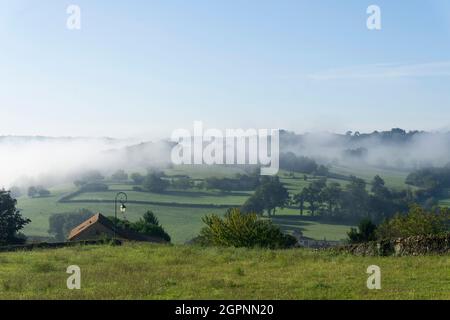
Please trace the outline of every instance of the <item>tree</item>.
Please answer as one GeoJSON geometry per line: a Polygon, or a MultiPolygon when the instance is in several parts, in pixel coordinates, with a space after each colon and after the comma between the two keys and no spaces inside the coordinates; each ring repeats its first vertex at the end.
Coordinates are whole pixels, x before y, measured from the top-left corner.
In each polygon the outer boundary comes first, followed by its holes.
{"type": "Polygon", "coordinates": [[[367,217],[369,214],[369,195],[366,190],[366,182],[362,179],[358,178],[354,176],[350,176],[350,183],[346,187],[346,191],[343,195],[342,201],[342,205],[345,213],[350,220],[355,220],[361,217],[367,217]]]}
{"type": "Polygon", "coordinates": [[[305,195],[303,192],[304,188],[302,191],[302,192],[295,194],[293,198],[293,203],[298,205],[299,206],[300,214],[301,215],[303,216],[304,211],[305,195]]]}
{"type": "Polygon", "coordinates": [[[111,179],[117,181],[127,181],[128,179],[128,175],[124,170],[120,169],[121,170],[118,170],[114,173],[112,174],[111,179]]]}
{"type": "Polygon", "coordinates": [[[304,201],[308,203],[311,214],[314,217],[315,213],[319,206],[318,204],[320,201],[320,193],[315,190],[310,186],[308,186],[302,190],[301,194],[304,200],[304,201]]]}
{"type": "Polygon", "coordinates": [[[132,173],[131,176],[130,176],[133,181],[136,185],[142,185],[145,179],[145,176],[141,175],[143,174],[137,173],[132,173]]]}
{"type": "Polygon", "coordinates": [[[109,186],[107,184],[96,182],[91,182],[93,183],[88,183],[83,185],[80,189],[81,191],[86,192],[104,192],[109,190],[109,186]]]}
{"type": "Polygon", "coordinates": [[[269,216],[275,213],[276,207],[284,208],[288,204],[289,200],[289,195],[288,191],[279,180],[279,177],[265,177],[264,178],[260,186],[256,190],[254,195],[260,202],[261,200],[262,205],[267,212],[269,216]]]}
{"type": "Polygon", "coordinates": [[[435,211],[428,211],[418,205],[414,205],[410,207],[409,212],[405,215],[398,214],[392,218],[383,222],[377,229],[377,237],[380,239],[390,239],[407,237],[421,235],[427,235],[443,233],[449,231],[450,209],[446,208],[441,208],[435,211]]]}
{"type": "Polygon", "coordinates": [[[147,211],[139,220],[135,222],[131,222],[114,218],[116,217],[108,217],[110,220],[112,222],[120,228],[133,231],[142,234],[153,237],[158,237],[163,239],[170,243],[171,239],[169,235],[160,224],[157,218],[152,211],[147,211]]]}
{"type": "Polygon", "coordinates": [[[147,223],[159,226],[159,221],[155,215],[152,211],[147,211],[143,216],[143,220],[146,224],[147,223]]]}
{"type": "Polygon", "coordinates": [[[46,197],[50,196],[51,192],[50,194],[50,191],[44,188],[39,188],[38,191],[39,197],[46,197]]]}
{"type": "Polygon", "coordinates": [[[250,196],[246,201],[241,208],[241,212],[247,214],[253,214],[262,215],[265,209],[262,200],[254,196],[250,196]]]}
{"type": "Polygon", "coordinates": [[[31,185],[28,189],[28,192],[27,193],[30,198],[31,198],[35,197],[38,193],[38,191],[36,187],[32,186],[31,185]]]}
{"type": "Polygon", "coordinates": [[[320,207],[321,199],[322,201],[321,194],[323,189],[325,188],[326,184],[326,180],[325,178],[321,178],[321,179],[311,182],[309,186],[303,189],[301,193],[305,202],[309,203],[309,210],[311,211],[311,215],[314,216],[316,212],[320,207]]]}
{"type": "Polygon", "coordinates": [[[391,195],[389,190],[385,185],[385,181],[378,175],[376,175],[372,181],[371,184],[371,190],[374,195],[381,198],[390,198],[391,195]]]}
{"type": "Polygon", "coordinates": [[[167,188],[169,186],[169,182],[168,181],[161,178],[159,174],[153,173],[149,173],[146,177],[143,184],[144,187],[151,192],[160,193],[164,192],[167,188]]]}
{"type": "Polygon", "coordinates": [[[37,197],[46,197],[50,195],[51,194],[50,191],[41,186],[30,186],[28,189],[28,196],[32,198],[37,197]]]}
{"type": "Polygon", "coordinates": [[[96,182],[104,180],[104,176],[98,171],[96,170],[93,170],[85,172],[79,180],[84,182],[87,183],[92,182],[96,182]]]}
{"type": "Polygon", "coordinates": [[[186,190],[192,188],[194,184],[193,185],[193,181],[189,178],[190,177],[184,176],[173,180],[172,182],[172,186],[176,189],[186,190]]]}
{"type": "Polygon", "coordinates": [[[327,177],[329,174],[329,170],[326,166],[322,165],[321,165],[316,169],[317,170],[313,173],[317,176],[327,177]]]}
{"type": "Polygon", "coordinates": [[[10,188],[10,191],[11,197],[16,199],[17,198],[21,196],[22,196],[22,190],[18,187],[14,186],[10,188]]]}
{"type": "Polygon", "coordinates": [[[324,188],[323,188],[321,192],[321,196],[320,196],[323,201],[327,203],[327,206],[328,214],[332,216],[334,215],[335,211],[341,197],[342,192],[341,187],[339,183],[333,182],[328,185],[324,188]]]}
{"type": "Polygon", "coordinates": [[[68,235],[71,230],[79,225],[93,216],[93,212],[87,209],[80,209],[75,212],[63,213],[59,213],[51,215],[49,219],[49,228],[48,233],[54,236],[55,240],[61,242],[65,241],[68,235]]]}
{"type": "Polygon", "coordinates": [[[370,219],[366,218],[360,222],[358,226],[358,230],[355,228],[351,228],[351,229],[347,234],[350,242],[353,243],[359,243],[372,241],[376,240],[376,231],[377,227],[370,219]]]}
{"type": "Polygon", "coordinates": [[[4,245],[11,244],[16,244],[24,242],[22,240],[18,233],[24,226],[31,222],[31,220],[22,217],[21,213],[16,209],[17,201],[12,198],[9,192],[4,190],[0,190],[0,244],[4,245]]]}
{"type": "Polygon", "coordinates": [[[206,226],[201,231],[197,240],[200,244],[208,246],[243,247],[280,248],[288,248],[294,246],[297,241],[294,237],[282,233],[279,227],[274,225],[271,221],[258,219],[257,214],[242,214],[239,209],[235,208],[227,211],[223,218],[216,215],[206,216],[202,219],[206,226]]]}
{"type": "Polygon", "coordinates": [[[280,156],[280,168],[289,171],[305,173],[309,174],[314,172],[318,169],[318,165],[315,161],[306,157],[298,156],[291,152],[286,153],[282,153],[280,156]]]}

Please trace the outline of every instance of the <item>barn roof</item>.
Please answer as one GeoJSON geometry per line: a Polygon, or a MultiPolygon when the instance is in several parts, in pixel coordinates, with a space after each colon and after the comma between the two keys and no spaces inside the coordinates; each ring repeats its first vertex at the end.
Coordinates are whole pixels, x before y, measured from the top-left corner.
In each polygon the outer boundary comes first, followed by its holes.
{"type": "MultiPolygon", "coordinates": [[[[114,233],[114,226],[113,222],[100,213],[98,213],[93,216],[78,226],[71,230],[68,237],[69,241],[73,239],[92,226],[99,223],[114,233]]],[[[167,242],[163,239],[158,237],[146,236],[148,235],[138,233],[131,230],[126,230],[118,227],[116,231],[117,236],[124,239],[134,241],[162,242],[167,242]]]]}

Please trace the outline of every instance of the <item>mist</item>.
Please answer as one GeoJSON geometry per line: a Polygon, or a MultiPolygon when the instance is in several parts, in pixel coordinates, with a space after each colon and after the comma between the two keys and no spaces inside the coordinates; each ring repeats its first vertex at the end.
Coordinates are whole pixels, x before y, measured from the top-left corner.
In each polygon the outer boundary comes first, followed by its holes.
{"type": "Polygon", "coordinates": [[[382,168],[387,167],[405,170],[412,170],[423,167],[434,166],[444,166],[450,162],[450,133],[431,133],[414,131],[409,133],[398,129],[390,131],[367,134],[354,133],[345,135],[341,135],[329,133],[312,133],[301,135],[284,137],[284,150],[293,152],[299,155],[307,156],[328,164],[336,163],[347,166],[358,165],[363,165],[382,168]],[[355,155],[359,150],[361,155],[355,155]]]}
{"type": "MultiPolygon", "coordinates": [[[[161,168],[170,163],[170,155],[173,144],[163,140],[156,142],[142,142],[134,140],[126,140],[103,138],[59,138],[37,137],[0,137],[0,188],[9,188],[14,187],[25,188],[32,185],[39,185],[50,187],[64,183],[71,183],[86,171],[97,170],[107,176],[120,168],[129,173],[149,169],[153,167],[161,168]]],[[[307,156],[327,165],[364,166],[379,168],[391,168],[407,171],[429,166],[444,166],[450,162],[450,133],[405,132],[399,129],[385,132],[376,132],[369,134],[349,133],[345,135],[319,132],[299,135],[284,130],[280,136],[281,153],[291,151],[298,155],[307,156]]]]}
{"type": "Polygon", "coordinates": [[[0,142],[0,188],[9,188],[13,186],[23,188],[33,185],[40,185],[48,187],[67,182],[72,182],[84,172],[91,170],[97,170],[104,174],[109,174],[118,169],[138,169],[146,165],[157,164],[163,161],[163,148],[158,144],[149,143],[136,145],[137,141],[109,139],[105,138],[58,138],[36,137],[1,137],[0,142]]]}

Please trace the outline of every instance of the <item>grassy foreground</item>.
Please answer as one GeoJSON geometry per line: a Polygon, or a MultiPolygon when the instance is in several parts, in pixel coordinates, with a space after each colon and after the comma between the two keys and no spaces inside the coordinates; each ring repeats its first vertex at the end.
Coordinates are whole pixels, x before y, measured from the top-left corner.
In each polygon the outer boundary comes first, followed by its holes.
{"type": "Polygon", "coordinates": [[[187,246],[170,246],[146,244],[128,244],[120,247],[102,246],[83,246],[53,250],[39,250],[31,252],[0,253],[0,299],[450,299],[450,256],[401,257],[356,257],[301,249],[273,251],[260,249],[202,248],[187,246]],[[368,290],[366,286],[367,277],[366,270],[368,265],[379,265],[382,273],[382,290],[368,290]],[[81,269],[81,290],[68,290],[66,286],[66,268],[70,265],[78,265],[81,269]]]}

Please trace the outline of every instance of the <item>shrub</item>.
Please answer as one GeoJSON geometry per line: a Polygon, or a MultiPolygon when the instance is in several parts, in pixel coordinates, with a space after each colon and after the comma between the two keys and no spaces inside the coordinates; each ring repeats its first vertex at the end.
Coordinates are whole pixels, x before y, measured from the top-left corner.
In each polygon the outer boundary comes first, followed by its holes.
{"type": "Polygon", "coordinates": [[[376,240],[376,232],[377,226],[369,219],[367,218],[362,220],[359,224],[358,229],[354,228],[350,228],[352,229],[347,233],[349,240],[350,243],[356,243],[367,242],[376,240]]]}
{"type": "Polygon", "coordinates": [[[169,185],[168,181],[161,178],[161,176],[155,173],[149,173],[145,178],[143,185],[145,188],[151,192],[157,193],[161,193],[165,191],[169,185]]]}
{"type": "Polygon", "coordinates": [[[421,235],[433,235],[443,233],[448,231],[449,227],[448,223],[450,218],[450,210],[446,208],[433,211],[427,211],[423,208],[414,204],[406,215],[400,215],[398,214],[393,218],[382,223],[377,229],[377,237],[380,239],[387,239],[402,238],[421,235]]]}
{"type": "Polygon", "coordinates": [[[108,191],[109,189],[108,185],[101,183],[89,183],[82,186],[81,189],[84,192],[101,192],[108,191]]]}
{"type": "Polygon", "coordinates": [[[144,176],[139,173],[132,173],[130,177],[133,181],[135,184],[139,185],[143,184],[144,180],[145,180],[145,176],[144,176]]]}
{"type": "Polygon", "coordinates": [[[30,186],[28,189],[28,196],[32,198],[37,197],[45,197],[50,196],[51,193],[48,190],[41,186],[30,186]]]}
{"type": "Polygon", "coordinates": [[[297,242],[295,238],[289,235],[283,234],[279,228],[270,221],[258,219],[257,214],[242,214],[239,209],[235,208],[230,210],[226,213],[224,218],[214,215],[204,217],[203,222],[207,225],[201,231],[199,236],[197,242],[203,245],[212,246],[252,247],[273,248],[286,248],[294,246],[297,242]]]}
{"type": "Polygon", "coordinates": [[[149,236],[162,238],[168,242],[172,241],[169,235],[160,224],[157,218],[152,211],[147,211],[142,218],[135,222],[131,222],[123,220],[117,219],[114,217],[108,217],[112,222],[120,228],[127,230],[131,230],[135,232],[143,234],[149,236]]]}

